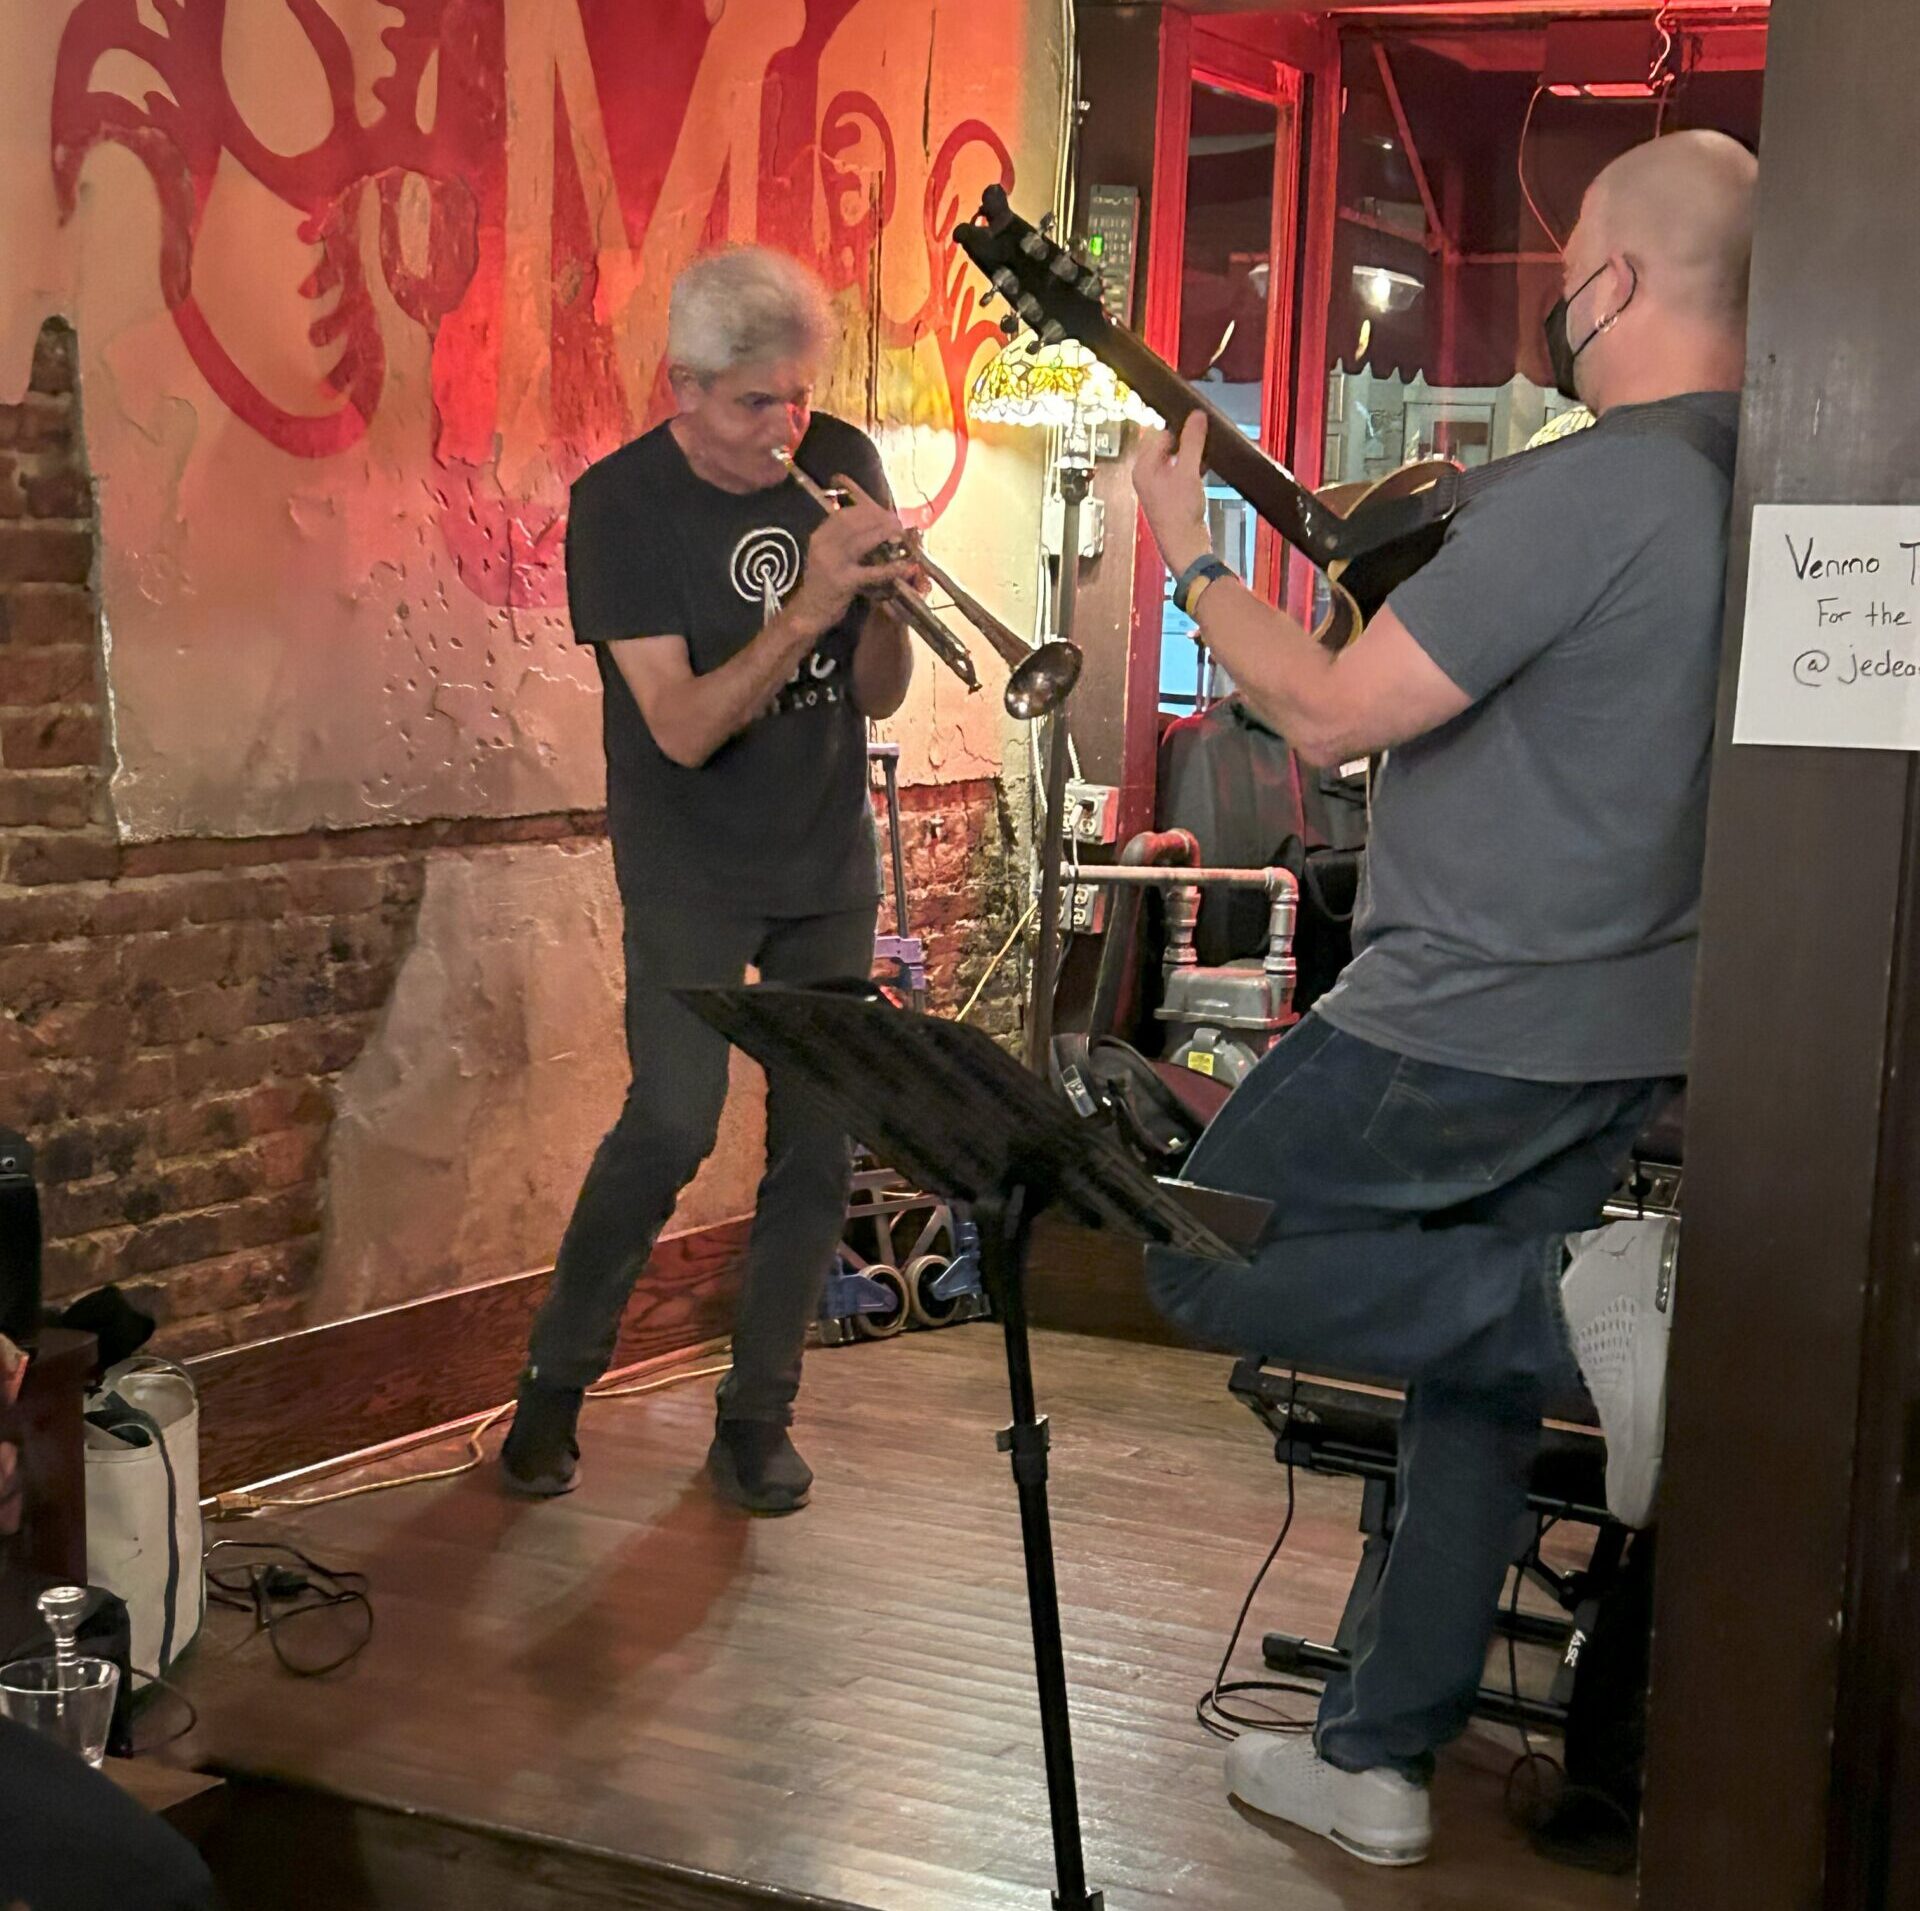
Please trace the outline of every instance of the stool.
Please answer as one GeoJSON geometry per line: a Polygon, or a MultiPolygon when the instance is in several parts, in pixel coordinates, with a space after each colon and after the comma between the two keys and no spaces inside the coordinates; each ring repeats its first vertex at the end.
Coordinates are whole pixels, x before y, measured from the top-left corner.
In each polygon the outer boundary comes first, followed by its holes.
{"type": "MultiPolygon", "coordinates": [[[[1273,1432],[1278,1462],[1331,1477],[1360,1479],[1362,1556],[1331,1644],[1277,1631],[1264,1635],[1263,1656],[1273,1671],[1322,1678],[1349,1668],[1358,1627],[1388,1562],[1398,1499],[1398,1425],[1404,1395],[1366,1382],[1302,1377],[1244,1358],[1234,1367],[1228,1386],[1273,1432]]],[[[1596,1528],[1594,1550],[1585,1568],[1561,1573],[1543,1560],[1536,1540],[1514,1562],[1528,1580],[1546,1590],[1567,1617],[1542,1616],[1501,1607],[1495,1625],[1517,1642],[1555,1649],[1561,1656],[1551,1692],[1542,1700],[1503,1687],[1483,1684],[1474,1709],[1488,1719],[1535,1729],[1563,1729],[1582,1643],[1590,1631],[1598,1604],[1618,1577],[1629,1532],[1605,1510],[1605,1449],[1597,1425],[1548,1421],[1534,1466],[1527,1505],[1542,1517],[1596,1528]]]]}

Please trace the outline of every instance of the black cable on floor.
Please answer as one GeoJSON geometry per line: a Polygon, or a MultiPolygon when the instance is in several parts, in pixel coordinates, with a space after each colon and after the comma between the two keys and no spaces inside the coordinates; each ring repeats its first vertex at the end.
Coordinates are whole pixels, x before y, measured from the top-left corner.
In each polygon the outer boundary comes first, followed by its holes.
{"type": "Polygon", "coordinates": [[[256,1632],[264,1633],[281,1667],[296,1677],[321,1677],[341,1669],[359,1655],[373,1635],[374,1614],[365,1574],[327,1567],[288,1543],[265,1540],[218,1539],[206,1549],[208,1602],[252,1614],[256,1632]],[[219,1570],[210,1562],[223,1550],[235,1555],[236,1564],[219,1570]],[[315,1624],[313,1616],[330,1612],[346,1615],[342,1620],[315,1624]],[[341,1647],[334,1626],[343,1624],[348,1642],[341,1647]]]}
{"type": "MultiPolygon", "coordinates": [[[[1565,1788],[1564,1766],[1549,1754],[1535,1749],[1524,1717],[1517,1667],[1516,1628],[1525,1573],[1524,1562],[1512,1566],[1506,1642],[1511,1697],[1514,1703],[1514,1721],[1522,1746],[1521,1755],[1508,1770],[1502,1802],[1510,1822],[1527,1831],[1565,1788]],[[1541,1767],[1561,1781],[1547,1789],[1536,1789],[1530,1801],[1517,1801],[1514,1788],[1523,1770],[1535,1773],[1537,1786],[1546,1782],[1541,1767]]],[[[1547,1534],[1559,1520],[1538,1517],[1533,1552],[1536,1556],[1547,1534]]]]}
{"type": "Polygon", "coordinates": [[[139,1668],[132,1668],[132,1677],[139,1682],[138,1691],[143,1696],[150,1690],[158,1689],[185,1709],[187,1715],[184,1723],[165,1735],[144,1743],[137,1743],[132,1747],[134,1757],[144,1756],[161,1750],[184,1738],[194,1730],[198,1723],[198,1710],[184,1691],[163,1677],[139,1668]]]}
{"type": "MultiPolygon", "coordinates": [[[[1589,1866],[1598,1869],[1630,1870],[1637,1827],[1628,1811],[1618,1801],[1599,1788],[1569,1781],[1564,1763],[1535,1747],[1518,1708],[1520,1699],[1515,1638],[1510,1623],[1507,1642],[1511,1693],[1516,1705],[1516,1725],[1523,1749],[1521,1757],[1509,1768],[1503,1794],[1503,1807],[1510,1823],[1531,1838],[1556,1814],[1569,1805],[1580,1804],[1597,1808],[1618,1821],[1625,1834],[1627,1858],[1620,1866],[1589,1866]],[[1533,1792],[1525,1799],[1517,1795],[1516,1786],[1524,1771],[1535,1775],[1533,1792]]],[[[1517,1615],[1524,1570],[1516,1565],[1508,1608],[1510,1620],[1517,1615]]],[[[1535,1556],[1561,1516],[1541,1516],[1533,1549],[1535,1556]]]]}
{"type": "MultiPolygon", "coordinates": [[[[1295,1472],[1290,1443],[1285,1467],[1286,1507],[1280,1531],[1249,1587],[1210,1687],[1195,1702],[1195,1716],[1200,1726],[1216,1737],[1231,1741],[1245,1731],[1288,1733],[1311,1732],[1314,1721],[1238,1711],[1222,1703],[1225,1696],[1250,1693],[1282,1693],[1318,1699],[1318,1688],[1299,1682],[1267,1679],[1227,1681],[1225,1675],[1238,1644],[1255,1597],[1288,1538],[1296,1511],[1295,1472]]],[[[1292,1376],[1288,1404],[1288,1420],[1290,1425],[1299,1382],[1297,1373],[1292,1376]]]]}

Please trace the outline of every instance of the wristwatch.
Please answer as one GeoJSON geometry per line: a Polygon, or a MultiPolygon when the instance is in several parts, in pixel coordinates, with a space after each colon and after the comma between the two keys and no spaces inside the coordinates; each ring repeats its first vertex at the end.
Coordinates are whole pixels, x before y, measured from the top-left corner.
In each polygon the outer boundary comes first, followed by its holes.
{"type": "Polygon", "coordinates": [[[1194,606],[1202,592],[1215,580],[1236,575],[1231,567],[1210,551],[1197,558],[1180,573],[1174,584],[1173,599],[1178,609],[1190,617],[1194,614],[1194,606]]]}

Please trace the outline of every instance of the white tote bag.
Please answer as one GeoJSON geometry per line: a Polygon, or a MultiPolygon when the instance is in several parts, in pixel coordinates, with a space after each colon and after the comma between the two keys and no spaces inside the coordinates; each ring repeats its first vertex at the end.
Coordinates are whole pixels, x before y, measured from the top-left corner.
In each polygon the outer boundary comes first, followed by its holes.
{"type": "Polygon", "coordinates": [[[162,1676],[196,1636],[204,1613],[203,1543],[199,1505],[199,1404],[192,1381],[182,1368],[157,1357],[138,1355],[108,1370],[86,1403],[85,1466],[89,1579],[122,1599],[131,1617],[132,1667],[138,1672],[162,1676]]]}

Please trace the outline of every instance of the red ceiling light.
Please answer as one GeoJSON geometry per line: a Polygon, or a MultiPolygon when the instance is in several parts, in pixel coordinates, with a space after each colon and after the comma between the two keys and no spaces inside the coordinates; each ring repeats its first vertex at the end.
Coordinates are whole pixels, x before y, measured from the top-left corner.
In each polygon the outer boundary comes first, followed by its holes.
{"type": "Polygon", "coordinates": [[[1554,97],[1606,100],[1649,100],[1657,97],[1672,77],[1665,69],[1674,38],[1654,21],[1559,21],[1547,25],[1541,84],[1554,97]]]}

